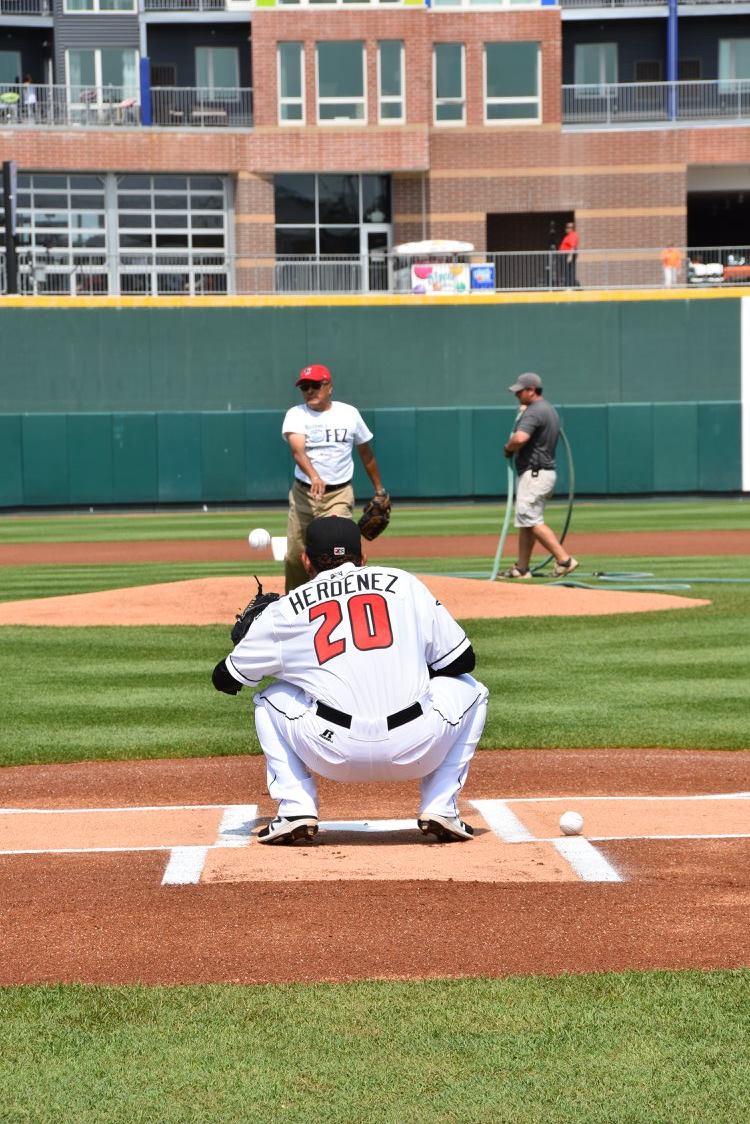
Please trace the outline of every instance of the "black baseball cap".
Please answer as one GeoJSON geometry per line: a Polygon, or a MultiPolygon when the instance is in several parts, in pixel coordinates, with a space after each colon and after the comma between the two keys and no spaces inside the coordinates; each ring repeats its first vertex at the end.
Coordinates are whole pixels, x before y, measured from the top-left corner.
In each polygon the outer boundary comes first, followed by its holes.
{"type": "Polygon", "coordinates": [[[352,555],[361,558],[361,537],[358,525],[353,520],[337,516],[325,516],[314,519],[308,526],[305,535],[306,552],[312,560],[327,554],[334,558],[352,555]]]}
{"type": "Polygon", "coordinates": [[[541,390],[543,384],[539,375],[532,372],[527,372],[519,375],[514,383],[508,388],[513,394],[523,389],[530,389],[541,390]]]}

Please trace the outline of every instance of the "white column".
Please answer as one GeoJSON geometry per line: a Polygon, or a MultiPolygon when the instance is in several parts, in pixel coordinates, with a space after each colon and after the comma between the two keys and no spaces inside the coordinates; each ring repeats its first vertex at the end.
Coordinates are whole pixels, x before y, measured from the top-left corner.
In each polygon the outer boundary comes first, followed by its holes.
{"type": "Polygon", "coordinates": [[[742,297],[741,303],[740,401],[741,411],[741,454],[742,470],[741,475],[743,492],[750,492],[750,297],[742,297]]]}

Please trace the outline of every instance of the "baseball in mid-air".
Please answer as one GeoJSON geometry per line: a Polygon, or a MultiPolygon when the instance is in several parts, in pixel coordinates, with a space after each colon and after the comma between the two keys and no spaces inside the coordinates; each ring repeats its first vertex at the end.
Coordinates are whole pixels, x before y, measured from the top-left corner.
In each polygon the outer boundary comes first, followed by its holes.
{"type": "Polygon", "coordinates": [[[571,836],[580,834],[583,828],[583,818],[580,813],[573,811],[567,811],[560,817],[559,826],[562,833],[567,836],[571,836]]]}
{"type": "Polygon", "coordinates": [[[251,548],[258,550],[264,549],[270,545],[271,541],[271,535],[265,528],[255,528],[248,533],[248,542],[251,548]]]}

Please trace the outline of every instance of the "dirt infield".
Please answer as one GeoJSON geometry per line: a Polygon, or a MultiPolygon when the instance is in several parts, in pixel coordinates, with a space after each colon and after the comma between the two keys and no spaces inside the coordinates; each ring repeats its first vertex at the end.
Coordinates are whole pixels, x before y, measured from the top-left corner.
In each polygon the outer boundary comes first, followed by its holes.
{"type": "MultiPolygon", "coordinates": [[[[252,558],[271,560],[271,549],[250,554],[245,539],[193,540],[0,544],[0,565],[93,564],[136,562],[240,561],[247,562],[252,558]]],[[[601,534],[574,534],[576,556],[591,560],[597,557],[638,556],[646,557],[750,554],[750,530],[700,531],[624,532],[601,534]]],[[[371,561],[384,558],[447,557],[487,558],[489,572],[498,542],[496,535],[425,537],[400,537],[388,533],[366,546],[371,561]]],[[[510,558],[516,551],[515,538],[509,536],[505,555],[510,558]]]]}
{"type": "Polygon", "coordinates": [[[0,889],[4,933],[0,985],[37,982],[158,983],[333,981],[653,969],[740,967],[750,964],[748,864],[750,860],[750,752],[716,752],[574,750],[481,752],[474,761],[462,805],[478,834],[473,842],[444,847],[424,841],[414,827],[416,785],[341,786],[321,781],[321,812],[330,825],[312,846],[266,850],[239,826],[247,807],[258,808],[252,831],[272,814],[260,757],[6,768],[0,825],[0,889]],[[554,821],[563,805],[583,811],[586,837],[567,842],[595,853],[618,880],[602,880],[554,848],[554,821]],[[165,884],[166,871],[197,855],[205,860],[196,882],[165,884]],[[512,813],[534,838],[512,842],[497,817],[497,805],[512,813]],[[407,852],[417,864],[395,870],[407,852]],[[363,822],[378,830],[364,835],[363,822]]]}
{"type": "MultiPolygon", "coordinates": [[[[4,603],[0,604],[0,625],[75,626],[177,625],[227,624],[254,593],[254,583],[243,577],[218,577],[4,603]]],[[[598,615],[681,609],[708,605],[709,601],[660,593],[642,593],[634,591],[590,590],[526,583],[494,582],[447,577],[422,576],[425,583],[456,618],[598,615]]],[[[264,578],[264,589],[283,593],[283,577],[264,578]]]]}

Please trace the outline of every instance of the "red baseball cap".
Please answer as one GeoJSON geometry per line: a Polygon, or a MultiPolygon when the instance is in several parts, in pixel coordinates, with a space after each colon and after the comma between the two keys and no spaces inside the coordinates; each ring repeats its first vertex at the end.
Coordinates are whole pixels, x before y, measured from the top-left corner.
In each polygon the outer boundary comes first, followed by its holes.
{"type": "Polygon", "coordinates": [[[301,370],[297,381],[295,385],[299,386],[302,381],[325,383],[329,383],[332,381],[330,371],[326,366],[319,364],[313,364],[305,367],[301,370]]]}

